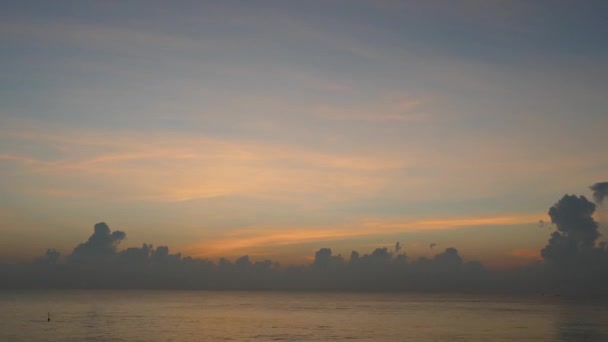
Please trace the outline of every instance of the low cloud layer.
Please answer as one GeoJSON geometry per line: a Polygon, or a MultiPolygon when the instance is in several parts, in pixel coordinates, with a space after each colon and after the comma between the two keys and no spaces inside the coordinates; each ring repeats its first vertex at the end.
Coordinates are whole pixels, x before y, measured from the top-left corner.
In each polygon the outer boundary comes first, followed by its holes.
{"type": "MultiPolygon", "coordinates": [[[[535,293],[544,295],[605,296],[608,285],[608,249],[606,243],[599,242],[600,234],[597,223],[593,217],[597,205],[583,196],[565,195],[548,210],[554,230],[550,235],[546,246],[540,251],[543,260],[525,267],[506,270],[488,270],[478,261],[466,261],[455,247],[439,250],[433,242],[428,247],[438,252],[433,258],[409,259],[400,241],[391,248],[378,248],[365,255],[353,250],[348,259],[334,254],[331,248],[321,248],[316,251],[313,262],[308,265],[284,267],[270,260],[254,262],[246,255],[232,261],[222,258],[217,262],[174,254],[165,246],[154,247],[150,244],[119,250],[120,243],[126,239],[126,234],[118,230],[112,231],[106,223],[96,223],[88,240],[76,246],[71,254],[63,257],[54,249],[48,249],[45,255],[28,264],[0,264],[1,288],[142,288],[167,289],[312,290],[401,291],[471,292],[496,293],[535,293]]],[[[594,185],[592,189],[597,192],[599,188],[594,185]]]]}

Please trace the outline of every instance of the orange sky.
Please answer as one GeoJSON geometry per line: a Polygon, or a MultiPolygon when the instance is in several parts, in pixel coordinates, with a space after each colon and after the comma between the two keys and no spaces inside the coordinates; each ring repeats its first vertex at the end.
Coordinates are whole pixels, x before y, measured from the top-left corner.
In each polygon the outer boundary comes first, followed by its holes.
{"type": "Polygon", "coordinates": [[[88,237],[94,224],[102,221],[128,234],[122,248],[152,242],[189,255],[232,258],[244,254],[291,263],[307,261],[319,247],[329,247],[346,256],[355,248],[363,253],[400,241],[411,257],[433,255],[428,244],[437,242],[437,248],[456,247],[467,260],[477,259],[496,266],[534,260],[551,233],[553,226],[537,227],[549,208],[566,193],[590,196],[589,185],[606,179],[607,65],[605,37],[592,28],[606,24],[599,14],[556,4],[549,12],[542,5],[524,2],[484,2],[484,6],[401,2],[389,6],[373,1],[355,1],[349,12],[334,3],[312,1],[277,7],[266,4],[196,3],[188,10],[157,4],[163,11],[145,6],[93,4],[86,6],[9,6],[0,13],[3,53],[0,57],[0,185],[0,261],[31,258],[54,246],[65,254],[88,237]]]}

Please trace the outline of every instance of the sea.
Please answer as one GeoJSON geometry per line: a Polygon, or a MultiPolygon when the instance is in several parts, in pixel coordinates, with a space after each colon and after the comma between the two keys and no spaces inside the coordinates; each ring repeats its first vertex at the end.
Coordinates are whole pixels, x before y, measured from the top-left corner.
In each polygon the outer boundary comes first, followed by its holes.
{"type": "Polygon", "coordinates": [[[117,291],[0,291],[0,341],[293,341],[608,341],[608,305],[591,301],[570,300],[557,297],[392,293],[274,292],[156,291],[121,290],[117,291]]]}

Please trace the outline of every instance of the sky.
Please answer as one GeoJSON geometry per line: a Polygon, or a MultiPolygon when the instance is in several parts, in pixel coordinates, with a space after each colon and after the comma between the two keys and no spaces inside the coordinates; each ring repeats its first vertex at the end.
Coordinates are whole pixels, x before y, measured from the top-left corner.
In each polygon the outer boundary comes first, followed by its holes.
{"type": "MultiPolygon", "coordinates": [[[[592,197],[589,185],[607,180],[608,54],[606,14],[608,3],[601,1],[351,1],[53,1],[2,1],[0,13],[0,261],[28,260],[52,247],[66,254],[90,235],[94,225],[102,221],[128,234],[120,246],[167,245],[185,255],[208,258],[249,256],[254,260],[273,259],[288,265],[311,262],[320,247],[331,247],[335,254],[350,255],[351,250],[369,251],[400,242],[408,256],[431,256],[431,242],[441,250],[454,245],[465,260],[478,260],[494,268],[536,261],[552,230],[547,212],[565,193],[592,197]]],[[[594,214],[601,225],[608,213],[601,205],[594,214]]]]}

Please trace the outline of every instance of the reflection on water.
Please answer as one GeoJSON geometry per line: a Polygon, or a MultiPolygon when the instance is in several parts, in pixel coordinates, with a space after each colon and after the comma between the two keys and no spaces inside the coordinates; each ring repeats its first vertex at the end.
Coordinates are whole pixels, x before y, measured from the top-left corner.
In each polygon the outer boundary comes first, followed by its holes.
{"type": "Polygon", "coordinates": [[[555,325],[560,341],[574,341],[603,342],[608,341],[608,333],[606,330],[607,319],[606,312],[606,307],[602,307],[596,304],[578,304],[570,303],[561,308],[560,314],[555,325]]]}
{"type": "Polygon", "coordinates": [[[37,292],[0,293],[0,341],[270,341],[533,341],[608,341],[608,306],[593,303],[570,302],[543,298],[521,297],[400,294],[252,292],[120,291],[59,291],[37,292]],[[51,311],[52,322],[46,322],[46,314],[51,311]]]}

